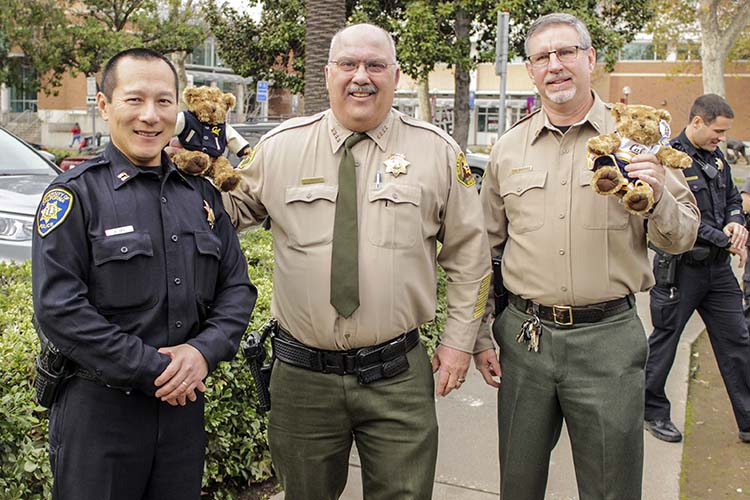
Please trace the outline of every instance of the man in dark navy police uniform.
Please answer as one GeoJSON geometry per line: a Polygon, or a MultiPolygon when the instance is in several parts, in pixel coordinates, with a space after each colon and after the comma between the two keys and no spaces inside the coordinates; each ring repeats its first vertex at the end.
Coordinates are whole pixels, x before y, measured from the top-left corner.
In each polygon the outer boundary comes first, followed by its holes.
{"type": "Polygon", "coordinates": [[[86,500],[199,499],[206,441],[203,423],[205,377],[221,361],[233,358],[257,297],[236,236],[216,190],[205,179],[181,175],[162,150],[173,135],[177,112],[177,81],[174,67],[160,54],[144,49],[131,49],[114,56],[105,67],[97,100],[102,117],[108,121],[112,140],[103,154],[58,177],[47,190],[38,210],[33,247],[33,292],[36,317],[43,332],[74,365],[75,375],[65,383],[50,412],[50,458],[54,479],[52,499],[86,500]]]}
{"type": "Polygon", "coordinates": [[[664,390],[666,378],[674,360],[680,336],[691,315],[697,310],[706,326],[722,377],[726,386],[738,426],[740,440],[750,443],[750,339],[743,315],[742,294],[730,262],[731,255],[740,255],[740,266],[746,258],[747,231],[744,226],[740,195],[734,183],[729,165],[718,147],[732,125],[734,114],[727,102],[717,94],[707,94],[696,99],[690,111],[689,124],[670,145],[691,155],[694,164],[683,172],[701,210],[701,220],[696,243],[693,249],[678,257],[661,254],[655,258],[656,285],[651,291],[651,313],[654,330],[649,339],[650,352],[646,369],[645,414],[646,428],[658,439],[677,443],[683,437],[670,419],[670,404],[664,390]],[[673,259],[678,259],[675,274],[664,270],[673,259]]]}

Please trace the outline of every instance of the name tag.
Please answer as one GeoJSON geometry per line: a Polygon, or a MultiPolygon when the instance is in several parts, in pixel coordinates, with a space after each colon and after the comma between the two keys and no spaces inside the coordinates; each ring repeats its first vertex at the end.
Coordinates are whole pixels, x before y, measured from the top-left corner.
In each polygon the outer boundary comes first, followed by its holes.
{"type": "Polygon", "coordinates": [[[693,181],[698,179],[698,176],[696,175],[694,176],[687,176],[685,177],[686,181],[693,181]]]}
{"type": "Polygon", "coordinates": [[[134,230],[133,226],[131,225],[127,225],[129,226],[124,226],[105,230],[105,236],[111,236],[123,234],[133,232],[134,230]]]}
{"type": "Polygon", "coordinates": [[[514,175],[519,174],[525,172],[532,171],[533,167],[529,165],[530,166],[525,166],[517,168],[512,169],[511,171],[511,175],[514,175]]]}
{"type": "Polygon", "coordinates": [[[304,185],[315,184],[320,183],[324,183],[324,177],[311,177],[309,178],[302,178],[301,182],[303,186],[304,185]]]}

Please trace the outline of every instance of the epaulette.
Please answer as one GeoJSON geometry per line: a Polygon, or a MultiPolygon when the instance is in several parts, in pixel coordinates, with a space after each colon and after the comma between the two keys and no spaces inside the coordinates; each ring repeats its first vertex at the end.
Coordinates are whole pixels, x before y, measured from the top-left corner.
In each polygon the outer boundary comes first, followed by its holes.
{"type": "Polygon", "coordinates": [[[307,126],[321,120],[325,115],[325,111],[313,115],[293,118],[285,121],[273,129],[263,135],[256,146],[256,148],[263,142],[274,136],[291,129],[307,126]]]}
{"type": "Polygon", "coordinates": [[[506,131],[514,128],[521,124],[530,119],[535,115],[540,112],[542,108],[540,107],[528,114],[521,118],[510,126],[506,131]]]}
{"type": "Polygon", "coordinates": [[[100,155],[85,161],[71,169],[59,175],[56,182],[66,182],[77,178],[84,174],[87,171],[102,166],[109,165],[110,161],[101,154],[100,155]]]}
{"type": "Polygon", "coordinates": [[[432,124],[402,113],[398,113],[397,115],[404,124],[430,131],[434,133],[443,139],[458,152],[461,152],[460,148],[454,139],[443,129],[432,124]]]}

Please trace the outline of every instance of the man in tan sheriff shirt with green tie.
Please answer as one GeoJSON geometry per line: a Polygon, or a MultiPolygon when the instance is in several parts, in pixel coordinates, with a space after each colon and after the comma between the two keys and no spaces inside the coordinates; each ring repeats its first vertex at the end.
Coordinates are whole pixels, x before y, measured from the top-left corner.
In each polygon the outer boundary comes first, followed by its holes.
{"type": "MultiPolygon", "coordinates": [[[[648,344],[632,295],[653,287],[654,281],[647,253],[646,240],[675,255],[692,247],[701,217],[682,173],[663,168],[653,154],[637,155],[627,168],[630,176],[643,180],[653,188],[656,205],[646,217],[628,214],[616,196],[600,196],[590,187],[592,172],[587,168],[586,143],[590,137],[616,130],[609,107],[591,90],[591,75],[597,59],[586,25],[569,14],[549,14],[532,23],[526,38],[527,70],[540,95],[543,107],[507,131],[494,145],[481,194],[492,255],[502,255],[502,273],[510,304],[493,323],[492,333],[499,345],[502,374],[498,403],[502,500],[543,500],[551,452],[558,440],[564,418],[568,428],[581,500],[635,500],[641,498],[643,447],[644,373],[648,344]]],[[[476,361],[488,384],[497,385],[492,376],[500,373],[500,365],[488,349],[492,344],[488,329],[478,342],[476,361]]]]}
{"type": "Polygon", "coordinates": [[[355,439],[362,465],[364,499],[431,499],[437,450],[433,371],[437,371],[437,395],[445,395],[462,384],[467,371],[490,285],[490,257],[479,198],[463,154],[453,140],[440,129],[390,109],[400,74],[392,38],[380,28],[367,24],[348,27],[333,37],[326,73],[331,109],[318,115],[290,120],[264,136],[241,172],[241,186],[223,199],[227,210],[238,229],[257,223],[270,215],[275,255],[273,313],[282,329],[273,344],[277,360],[272,373],[269,439],[273,461],[288,500],[337,499],[345,487],[351,444],[355,439]],[[435,317],[438,262],[447,273],[448,320],[431,366],[416,328],[435,317]]]}

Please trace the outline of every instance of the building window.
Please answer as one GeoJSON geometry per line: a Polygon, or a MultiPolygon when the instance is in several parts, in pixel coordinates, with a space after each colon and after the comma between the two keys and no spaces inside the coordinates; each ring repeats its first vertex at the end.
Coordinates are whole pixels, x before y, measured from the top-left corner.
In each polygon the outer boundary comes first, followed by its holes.
{"type": "Polygon", "coordinates": [[[21,77],[19,84],[10,87],[10,97],[9,108],[11,112],[37,111],[37,92],[34,87],[37,77],[35,70],[30,66],[25,65],[20,67],[21,77]]]}
{"type": "Polygon", "coordinates": [[[620,60],[633,60],[637,61],[650,60],[655,60],[654,48],[652,42],[633,42],[625,45],[622,49],[620,55],[620,60]]]}
{"type": "Polygon", "coordinates": [[[498,132],[498,127],[499,115],[497,106],[491,106],[487,107],[479,106],[477,109],[477,120],[478,118],[477,129],[478,132],[498,132]]]}

